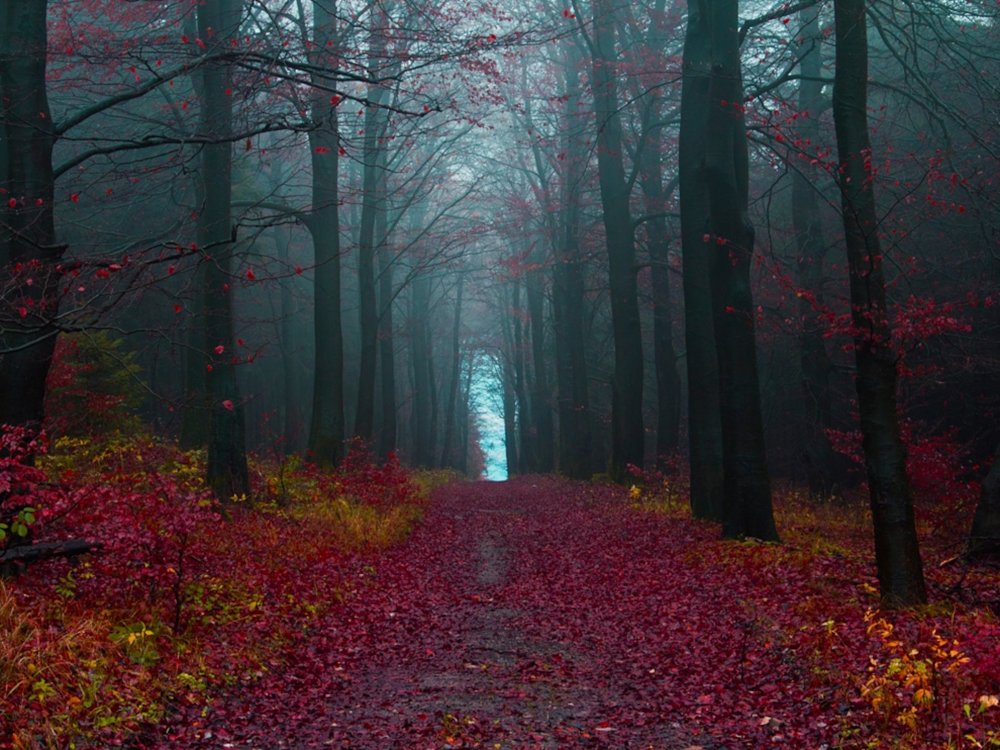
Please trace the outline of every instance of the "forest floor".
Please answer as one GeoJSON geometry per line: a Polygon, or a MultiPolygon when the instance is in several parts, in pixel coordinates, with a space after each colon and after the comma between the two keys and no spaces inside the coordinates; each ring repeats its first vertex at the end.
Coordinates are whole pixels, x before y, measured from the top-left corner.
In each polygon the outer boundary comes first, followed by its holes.
{"type": "Polygon", "coordinates": [[[894,616],[879,612],[867,552],[831,544],[829,530],[782,545],[720,542],[715,527],[687,519],[668,507],[640,509],[617,488],[529,476],[505,483],[459,482],[435,489],[422,523],[404,543],[353,563],[356,584],[344,603],[315,622],[292,660],[252,684],[232,688],[208,705],[182,709],[141,740],[144,748],[379,748],[653,748],[660,750],[784,747],[983,747],[1000,738],[990,683],[998,690],[996,623],[990,616],[943,612],[894,616]]]}

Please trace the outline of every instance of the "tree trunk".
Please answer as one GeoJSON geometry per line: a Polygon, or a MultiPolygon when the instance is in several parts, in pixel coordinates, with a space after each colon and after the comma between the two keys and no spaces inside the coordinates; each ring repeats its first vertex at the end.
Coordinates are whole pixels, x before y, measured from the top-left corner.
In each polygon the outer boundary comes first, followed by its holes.
{"type": "Polygon", "coordinates": [[[973,555],[1000,555],[1000,450],[998,450],[987,475],[982,484],[981,492],[970,534],[968,545],[968,554],[973,555]]]}
{"type": "Polygon", "coordinates": [[[709,272],[719,376],[720,408],[722,419],[724,488],[723,533],[728,538],[752,537],[776,541],[778,537],[773,518],[770,482],[767,468],[756,358],[753,305],[750,284],[750,272],[755,232],[748,215],[748,164],[738,37],[738,0],[718,0],[713,5],[710,24],[712,68],[707,121],[705,127],[708,143],[706,154],[710,222],[709,241],[702,250],[709,255],[709,272]]]}
{"type": "MultiPolygon", "coordinates": [[[[282,451],[284,455],[292,455],[299,452],[303,444],[303,421],[300,405],[300,390],[298,382],[297,351],[296,341],[297,333],[295,305],[293,299],[292,278],[282,281],[280,288],[280,320],[279,331],[282,362],[283,404],[283,418],[282,422],[283,442],[282,451]]],[[[289,251],[290,238],[286,231],[276,227],[271,230],[278,260],[283,268],[290,268],[289,251]]]]}
{"type": "Polygon", "coordinates": [[[464,386],[461,397],[461,407],[459,415],[460,439],[458,469],[464,477],[469,475],[470,420],[471,416],[471,393],[472,381],[477,358],[473,355],[468,357],[464,386]]]}
{"type": "MultiPolygon", "coordinates": [[[[186,450],[204,448],[208,443],[209,417],[206,384],[205,356],[203,349],[205,309],[203,296],[195,293],[191,299],[187,317],[185,336],[188,343],[183,355],[184,377],[184,389],[179,440],[180,446],[186,450]]],[[[200,174],[195,173],[191,182],[195,206],[199,209],[205,204],[205,183],[200,174]]],[[[199,101],[204,101],[205,86],[203,69],[199,67],[191,72],[190,79],[194,93],[199,101]]],[[[199,38],[197,13],[186,13],[182,21],[184,33],[191,38],[199,38]]],[[[200,262],[193,271],[193,290],[205,289],[205,266],[200,262]]]]}
{"type": "Polygon", "coordinates": [[[705,156],[707,147],[705,125],[709,117],[711,73],[711,49],[705,0],[689,0],[684,50],[679,153],[679,165],[685,335],[688,389],[688,431],[690,474],[690,499],[693,516],[722,522],[724,489],[719,381],[709,279],[709,249],[706,244],[709,228],[709,198],[705,156]]]}
{"type": "MultiPolygon", "coordinates": [[[[361,344],[354,435],[367,443],[371,441],[374,429],[374,410],[379,322],[374,271],[376,247],[375,227],[378,213],[386,209],[379,201],[379,184],[383,177],[381,173],[381,151],[385,148],[380,142],[383,117],[381,106],[386,88],[380,84],[369,84],[364,124],[363,187],[358,253],[360,332],[361,344]]],[[[383,5],[375,4],[372,8],[372,26],[370,31],[368,72],[371,77],[376,77],[386,61],[388,15],[383,5]]]]}
{"type": "Polygon", "coordinates": [[[553,438],[554,433],[546,359],[545,354],[545,323],[543,277],[541,270],[528,270],[525,282],[530,324],[532,355],[532,408],[535,444],[535,464],[534,471],[542,473],[551,473],[554,469],[553,438]]]}
{"type": "Polygon", "coordinates": [[[611,0],[593,0],[594,34],[594,51],[592,63],[592,78],[597,131],[598,170],[607,248],[615,356],[612,409],[612,447],[609,473],[617,481],[625,481],[629,465],[642,467],[644,463],[644,436],[642,403],[643,381],[643,358],[635,263],[634,237],[629,207],[629,190],[625,175],[622,148],[622,129],[618,102],[614,20],[611,0]]]}
{"type": "MultiPolygon", "coordinates": [[[[344,350],[341,305],[341,278],[339,200],[339,138],[336,105],[331,103],[327,94],[317,89],[313,95],[312,118],[316,126],[309,134],[313,176],[310,226],[315,256],[315,364],[312,412],[308,444],[308,451],[313,460],[324,465],[336,465],[343,456],[345,431],[343,366],[344,350]]],[[[313,32],[313,48],[322,52],[337,44],[336,17],[336,4],[332,1],[325,3],[314,3],[313,32]]]]}
{"type": "MultiPolygon", "coordinates": [[[[205,65],[202,133],[213,141],[203,147],[201,165],[205,202],[198,218],[198,233],[205,266],[204,288],[205,336],[203,342],[208,361],[206,383],[209,417],[207,481],[217,498],[224,502],[236,497],[245,497],[250,491],[245,444],[244,409],[237,385],[232,324],[231,266],[236,239],[231,217],[232,163],[232,68],[229,62],[219,61],[205,65]]],[[[200,6],[198,10],[199,33],[202,39],[211,40],[217,49],[229,49],[231,40],[237,39],[242,13],[242,0],[219,0],[215,4],[200,6]]]]}
{"type": "Polygon", "coordinates": [[[501,353],[500,360],[497,365],[501,375],[504,429],[505,447],[505,457],[508,477],[512,477],[518,474],[519,459],[518,454],[518,440],[516,424],[516,396],[513,385],[514,381],[513,368],[510,359],[501,353]]]}
{"type": "MultiPolygon", "coordinates": [[[[681,383],[677,368],[677,357],[673,345],[669,259],[669,238],[665,213],[667,197],[664,192],[661,149],[663,140],[662,125],[662,95],[657,87],[645,94],[648,98],[643,115],[642,149],[639,155],[640,179],[647,218],[645,225],[650,260],[653,301],[653,337],[657,392],[656,464],[661,471],[669,471],[670,461],[678,453],[681,404],[681,383]]],[[[657,0],[650,22],[650,48],[659,56],[667,48],[668,32],[666,26],[665,0],[657,0]]]]}
{"type": "Polygon", "coordinates": [[[581,117],[579,67],[583,60],[575,43],[567,42],[565,49],[566,100],[563,111],[563,152],[565,156],[560,189],[561,223],[553,272],[553,308],[557,370],[559,418],[558,445],[560,472],[572,478],[581,479],[590,478],[592,465],[590,412],[584,328],[585,295],[583,262],[579,243],[580,191],[585,163],[582,135],[585,125],[581,117]]]}
{"type": "Polygon", "coordinates": [[[448,392],[445,406],[444,429],[444,434],[440,465],[444,467],[456,467],[457,463],[453,448],[454,436],[456,428],[456,409],[461,373],[461,320],[463,291],[465,278],[464,274],[460,272],[457,289],[452,334],[452,342],[451,363],[448,382],[448,392]]]}
{"type": "Polygon", "coordinates": [[[907,606],[927,601],[906,469],[906,455],[898,425],[896,357],[892,349],[890,324],[887,314],[884,279],[871,165],[871,148],[867,119],[867,93],[868,59],[865,0],[835,0],[836,64],[833,105],[840,170],[840,184],[849,273],[859,412],[874,528],[876,557],[882,602],[889,606],[907,606]]]}
{"type": "Polygon", "coordinates": [[[54,222],[54,182],[52,155],[55,139],[46,88],[47,4],[44,0],[5,0],[0,8],[0,190],[0,260],[5,307],[0,313],[0,423],[40,428],[44,415],[45,385],[54,350],[56,331],[50,322],[57,316],[59,275],[55,267],[65,249],[56,245],[54,222]]]}
{"type": "MultiPolygon", "coordinates": [[[[186,450],[203,448],[207,445],[209,428],[208,403],[206,392],[206,379],[205,356],[203,352],[205,317],[203,295],[196,295],[191,299],[185,336],[188,345],[184,355],[184,391],[179,440],[180,447],[186,450]]],[[[194,270],[194,289],[200,290],[205,288],[206,266],[200,263],[194,270]]],[[[200,197],[196,205],[204,206],[204,198],[200,197]]],[[[200,187],[197,193],[203,193],[200,187]]]]}
{"type": "Polygon", "coordinates": [[[512,282],[512,294],[511,305],[513,322],[511,354],[513,364],[514,386],[517,401],[518,459],[517,473],[521,476],[535,471],[535,455],[534,434],[530,417],[532,413],[529,402],[526,375],[523,311],[521,307],[520,280],[515,278],[512,282]]]}
{"type": "MultiPolygon", "coordinates": [[[[799,283],[809,293],[801,297],[799,304],[802,331],[799,338],[805,425],[802,458],[811,496],[824,499],[836,492],[835,469],[838,459],[830,443],[827,432],[832,426],[832,395],[830,391],[830,378],[833,367],[822,336],[823,327],[817,316],[817,306],[822,306],[825,246],[822,237],[820,204],[816,187],[798,164],[792,168],[792,220],[796,243],[799,283]]],[[[826,104],[822,94],[822,62],[820,50],[819,6],[814,6],[800,11],[802,44],[807,46],[801,56],[798,110],[806,115],[799,120],[800,136],[806,143],[819,143],[819,117],[826,104]]]]}
{"type": "Polygon", "coordinates": [[[412,400],[412,429],[413,443],[412,458],[416,466],[431,467],[434,461],[431,411],[433,382],[432,371],[432,345],[427,317],[430,304],[430,283],[424,272],[416,272],[412,282],[410,292],[410,310],[409,321],[414,390],[412,400]]]}
{"type": "Polygon", "coordinates": [[[380,192],[379,201],[382,207],[376,229],[379,240],[379,254],[380,266],[379,275],[380,295],[379,338],[380,351],[381,419],[379,434],[379,452],[384,458],[397,449],[397,406],[395,372],[395,347],[393,314],[394,300],[394,259],[388,243],[388,214],[386,203],[386,174],[385,153],[384,149],[381,167],[380,192]]]}

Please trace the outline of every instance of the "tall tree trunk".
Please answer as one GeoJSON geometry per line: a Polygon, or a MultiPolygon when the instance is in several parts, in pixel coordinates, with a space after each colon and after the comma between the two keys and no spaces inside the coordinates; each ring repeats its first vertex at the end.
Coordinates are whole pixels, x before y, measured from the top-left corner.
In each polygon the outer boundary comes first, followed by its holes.
{"type": "Polygon", "coordinates": [[[525,346],[524,338],[523,313],[521,306],[520,281],[515,278],[512,282],[512,290],[511,307],[513,320],[511,354],[513,366],[514,388],[517,401],[518,459],[517,474],[524,475],[533,472],[535,468],[535,447],[530,416],[531,412],[526,381],[525,346]]]}
{"type": "Polygon", "coordinates": [[[452,332],[452,341],[451,364],[448,379],[448,391],[445,408],[443,444],[440,465],[444,467],[456,467],[458,463],[455,459],[453,441],[456,428],[456,409],[461,373],[461,320],[463,291],[465,278],[464,274],[460,273],[458,282],[452,332]]]}
{"type": "MultiPolygon", "coordinates": [[[[203,296],[196,294],[190,303],[185,337],[187,344],[183,362],[184,372],[184,391],[179,440],[180,446],[186,451],[207,446],[209,428],[204,347],[204,327],[205,313],[203,296]]],[[[200,290],[205,289],[205,279],[206,269],[203,263],[194,269],[193,289],[200,290]]],[[[200,206],[205,205],[203,196],[196,203],[200,206]]],[[[203,193],[199,187],[198,194],[203,193]]]]}
{"type": "Polygon", "coordinates": [[[379,197],[381,207],[376,228],[379,239],[379,283],[380,289],[379,342],[381,401],[381,421],[379,433],[379,451],[382,456],[387,456],[397,448],[397,406],[395,372],[395,349],[393,308],[394,304],[394,259],[388,241],[388,214],[386,202],[386,169],[385,152],[383,148],[379,197]]]}
{"type": "Polygon", "coordinates": [[[39,429],[44,416],[45,385],[54,350],[56,332],[51,322],[57,314],[59,276],[55,266],[65,250],[56,244],[54,221],[54,181],[52,158],[55,137],[46,89],[47,3],[43,0],[5,0],[0,8],[0,186],[0,257],[5,308],[0,313],[0,424],[21,425],[39,429]]]}
{"type": "Polygon", "coordinates": [[[412,400],[412,431],[413,442],[412,457],[416,466],[431,467],[434,461],[434,439],[432,431],[432,420],[433,360],[432,344],[428,322],[428,313],[430,305],[430,281],[423,272],[417,272],[411,284],[409,321],[414,389],[412,400]]]}
{"type": "Polygon", "coordinates": [[[580,192],[585,164],[582,143],[583,123],[580,106],[581,92],[579,74],[582,57],[575,43],[568,41],[565,46],[564,72],[566,84],[566,99],[563,110],[563,151],[565,157],[560,188],[561,224],[557,245],[556,261],[553,265],[553,308],[557,370],[559,418],[558,447],[560,472],[572,478],[589,478],[592,464],[590,411],[584,328],[585,295],[583,262],[579,242],[580,192]]]}
{"type": "MultiPolygon", "coordinates": [[[[205,201],[198,219],[199,243],[204,254],[205,272],[204,300],[205,328],[204,347],[209,360],[206,383],[209,417],[207,483],[222,502],[249,494],[250,490],[246,456],[244,410],[237,383],[232,325],[232,257],[237,239],[231,217],[232,165],[232,65],[225,61],[208,63],[204,68],[203,135],[213,141],[203,147],[201,166],[205,201]]],[[[231,41],[237,39],[242,15],[242,0],[220,0],[213,4],[198,7],[199,37],[211,41],[214,48],[229,50],[231,41]]]]}
{"type": "Polygon", "coordinates": [[[594,36],[592,74],[597,132],[598,169],[608,256],[615,357],[612,410],[612,447],[609,473],[616,481],[624,481],[629,464],[642,467],[644,463],[644,436],[642,403],[643,381],[643,358],[637,290],[633,228],[629,208],[629,190],[625,175],[622,147],[622,129],[618,101],[614,19],[611,0],[593,0],[594,36]]]}
{"type": "MultiPolygon", "coordinates": [[[[667,471],[679,448],[679,431],[681,407],[681,383],[677,368],[677,357],[673,346],[669,258],[670,241],[665,213],[667,196],[664,191],[661,149],[663,141],[662,124],[662,96],[659,88],[649,90],[643,120],[643,146],[640,155],[640,181],[644,197],[645,209],[649,217],[645,224],[650,259],[653,300],[653,337],[657,392],[656,464],[658,469],[667,471]]],[[[668,41],[665,0],[657,0],[651,14],[650,26],[650,48],[660,56],[666,48],[668,41]]]]}
{"type": "Polygon", "coordinates": [[[502,395],[504,430],[505,457],[508,477],[517,476],[520,462],[518,455],[518,441],[516,417],[516,396],[514,388],[514,376],[512,363],[510,357],[506,356],[501,352],[497,366],[500,372],[500,378],[502,386],[502,395]]]}
{"type": "MultiPolygon", "coordinates": [[[[344,352],[341,305],[341,274],[339,204],[339,138],[336,106],[326,93],[317,88],[312,99],[312,118],[315,125],[309,135],[313,175],[311,212],[309,226],[313,240],[315,257],[315,364],[312,411],[307,451],[314,460],[323,465],[337,464],[343,456],[345,432],[343,360],[344,352]]],[[[336,24],[336,2],[331,1],[313,3],[313,49],[324,55],[338,44],[336,24]]]]}
{"type": "Polygon", "coordinates": [[[554,431],[546,359],[544,293],[542,288],[543,280],[542,270],[529,270],[526,275],[525,283],[530,323],[533,373],[532,384],[532,420],[535,432],[535,464],[534,471],[542,473],[551,473],[554,469],[553,438],[554,431]]]}
{"type": "Polygon", "coordinates": [[[688,391],[688,431],[690,474],[690,497],[693,516],[722,522],[724,483],[719,381],[709,279],[709,248],[705,245],[709,230],[710,210],[706,163],[707,146],[705,125],[709,115],[712,59],[706,0],[689,0],[687,25],[683,55],[683,73],[679,152],[679,166],[685,332],[688,391]]]}
{"type": "MultiPolygon", "coordinates": [[[[835,470],[837,459],[826,432],[832,427],[832,395],[830,391],[830,378],[833,366],[822,336],[823,329],[815,307],[822,304],[823,294],[825,244],[822,235],[820,206],[815,185],[798,165],[792,171],[792,221],[795,235],[799,284],[810,293],[801,297],[799,307],[802,329],[800,336],[800,361],[805,412],[805,432],[802,456],[811,495],[818,498],[829,497],[835,490],[835,470]]],[[[822,92],[822,61],[820,51],[819,5],[800,10],[802,54],[801,58],[798,109],[807,115],[799,120],[800,136],[806,143],[819,143],[819,116],[826,104],[822,92]]]]}
{"type": "Polygon", "coordinates": [[[968,542],[968,552],[972,555],[1000,555],[1000,449],[995,455],[988,473],[982,484],[981,491],[968,542]]]}
{"type": "Polygon", "coordinates": [[[743,98],[738,36],[738,0],[716,0],[711,17],[712,75],[709,94],[706,161],[709,199],[710,241],[702,251],[709,253],[709,273],[719,373],[720,405],[722,420],[724,483],[723,534],[731,539],[747,536],[770,540],[778,539],[773,517],[770,481],[767,467],[756,358],[753,306],[750,283],[750,272],[755,232],[748,213],[748,157],[742,105],[743,98]]]}
{"type": "Polygon", "coordinates": [[[464,477],[469,475],[469,469],[470,426],[471,410],[471,389],[476,360],[475,356],[468,357],[464,386],[461,397],[461,408],[459,414],[460,440],[458,469],[464,477]]]}
{"type": "Polygon", "coordinates": [[[892,332],[887,313],[884,276],[873,184],[871,147],[867,119],[868,56],[865,0],[835,0],[836,64],[833,105],[837,141],[841,195],[849,274],[859,411],[874,528],[876,558],[882,601],[889,606],[907,606],[927,601],[913,513],[912,500],[906,476],[906,452],[900,434],[897,412],[897,383],[896,358],[892,348],[892,332]]]}
{"type": "MultiPolygon", "coordinates": [[[[187,316],[185,336],[187,345],[183,355],[184,379],[184,389],[179,440],[180,446],[186,450],[203,448],[207,445],[209,426],[205,358],[203,348],[205,311],[203,296],[196,293],[191,301],[187,316]]],[[[204,101],[205,90],[203,69],[199,67],[190,72],[190,80],[198,101],[204,101]]],[[[205,203],[205,182],[197,172],[191,181],[195,206],[200,209],[205,203]]],[[[185,13],[182,22],[183,31],[190,38],[199,38],[197,13],[185,13]]],[[[200,262],[193,272],[193,290],[205,289],[205,267],[200,262]]]]}
{"type": "Polygon", "coordinates": [[[434,366],[434,340],[428,328],[428,339],[427,343],[428,359],[425,364],[427,373],[429,402],[428,445],[428,465],[433,467],[438,440],[439,412],[439,397],[436,370],[434,366]]]}
{"type": "MultiPolygon", "coordinates": [[[[378,184],[381,180],[381,151],[385,148],[380,142],[383,117],[381,106],[385,93],[384,84],[372,83],[368,89],[364,128],[362,205],[358,246],[358,260],[360,335],[361,342],[357,404],[354,427],[354,436],[366,442],[372,439],[374,428],[374,411],[379,322],[374,271],[376,248],[375,226],[378,213],[385,210],[384,205],[380,205],[378,184]]],[[[374,78],[378,76],[386,61],[388,14],[384,4],[373,4],[369,43],[369,75],[374,78]]]]}
{"type": "MultiPolygon", "coordinates": [[[[280,286],[280,322],[279,331],[283,379],[283,417],[282,426],[284,455],[291,455],[299,452],[302,445],[302,433],[303,421],[300,405],[300,389],[298,383],[295,308],[292,291],[292,279],[288,278],[280,286]]],[[[289,253],[290,236],[276,226],[272,231],[277,256],[282,268],[290,268],[289,253]]]]}

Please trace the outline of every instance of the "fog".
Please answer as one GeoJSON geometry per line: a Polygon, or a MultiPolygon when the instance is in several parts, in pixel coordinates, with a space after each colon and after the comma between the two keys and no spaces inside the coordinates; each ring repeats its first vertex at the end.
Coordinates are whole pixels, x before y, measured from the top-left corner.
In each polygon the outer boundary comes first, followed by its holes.
{"type": "Polygon", "coordinates": [[[861,442],[868,403],[857,389],[865,350],[887,365],[902,437],[912,455],[938,452],[957,467],[986,466],[997,444],[998,295],[997,118],[997,9],[989,3],[880,3],[868,9],[868,70],[836,65],[833,7],[748,3],[718,4],[719,19],[691,19],[682,2],[501,3],[224,1],[198,15],[189,3],[48,2],[43,22],[4,20],[1,238],[5,273],[0,398],[9,424],[44,423],[54,435],[124,428],[149,430],[232,461],[245,451],[336,464],[353,438],[416,467],[449,467],[475,479],[548,472],[625,480],[631,471],[698,472],[724,454],[775,482],[802,482],[820,496],[865,482],[861,442]],[[853,115],[869,143],[838,142],[834,119],[853,115]],[[834,83],[864,99],[837,112],[834,83]],[[859,202],[871,199],[874,214],[851,225],[859,202]],[[109,408],[77,414],[97,393],[109,408]]]}

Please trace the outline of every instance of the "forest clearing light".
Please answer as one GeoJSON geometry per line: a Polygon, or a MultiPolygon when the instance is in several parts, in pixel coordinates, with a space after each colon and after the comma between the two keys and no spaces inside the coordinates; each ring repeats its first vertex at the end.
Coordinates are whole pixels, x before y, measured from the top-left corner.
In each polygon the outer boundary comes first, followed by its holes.
{"type": "Polygon", "coordinates": [[[493,359],[489,355],[481,354],[477,358],[473,373],[471,392],[472,409],[479,427],[480,443],[484,456],[485,465],[483,478],[490,481],[504,481],[508,478],[502,405],[502,386],[493,359]]]}

